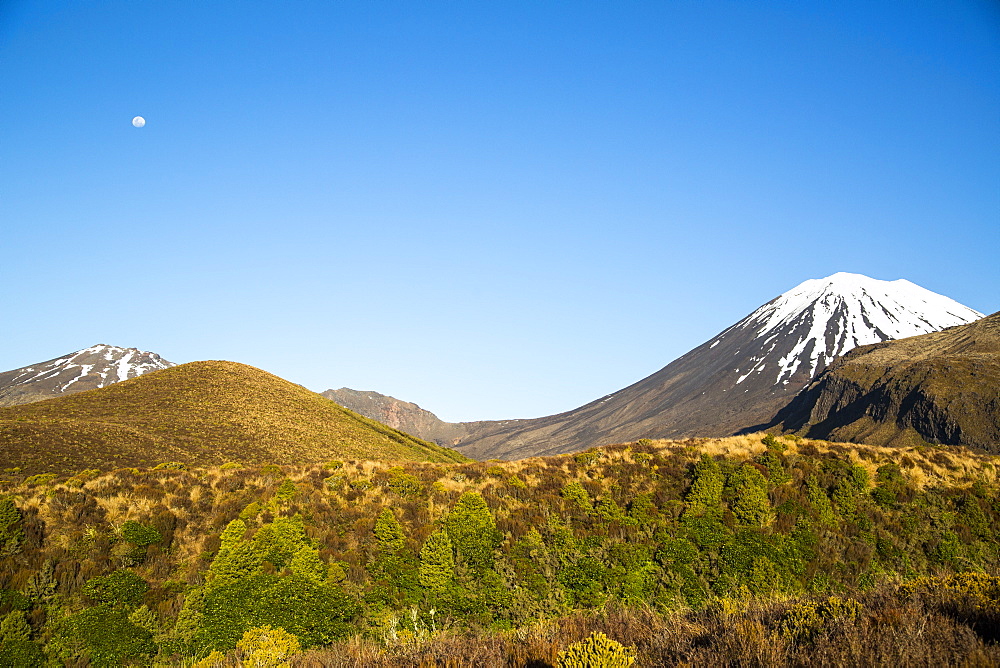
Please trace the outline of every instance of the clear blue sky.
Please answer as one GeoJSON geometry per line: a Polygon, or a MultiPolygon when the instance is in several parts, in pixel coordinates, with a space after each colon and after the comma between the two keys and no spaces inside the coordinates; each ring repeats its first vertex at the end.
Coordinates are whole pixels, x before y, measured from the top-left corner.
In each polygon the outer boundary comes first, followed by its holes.
{"type": "Polygon", "coordinates": [[[416,402],[450,420],[532,417],[569,409],[645,377],[800,281],[847,270],[883,279],[905,278],[986,313],[1000,309],[1000,3],[985,0],[822,2],[193,2],[1,0],[0,13],[0,369],[11,369],[100,342],[155,351],[174,362],[224,358],[252,364],[318,391],[345,386],[379,391],[416,402]],[[142,130],[129,124],[136,114],[148,119],[142,130]]]}

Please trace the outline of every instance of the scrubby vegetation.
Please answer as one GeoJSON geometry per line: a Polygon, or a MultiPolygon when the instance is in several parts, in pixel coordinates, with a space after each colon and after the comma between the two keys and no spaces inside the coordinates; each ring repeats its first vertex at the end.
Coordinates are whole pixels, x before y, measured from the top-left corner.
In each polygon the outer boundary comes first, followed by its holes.
{"type": "Polygon", "coordinates": [[[173,468],[192,466],[216,466],[231,461],[253,466],[268,463],[287,464],[343,457],[388,460],[454,462],[468,461],[454,450],[421,440],[350,411],[316,393],[255,368],[231,362],[211,361],[180,365],[102,388],[21,406],[0,408],[0,437],[5,459],[30,474],[68,473],[79,470],[81,462],[102,470],[131,466],[173,468]]]}
{"type": "Polygon", "coordinates": [[[1000,581],[997,577],[1000,507],[995,458],[951,448],[891,449],[759,436],[730,439],[623,444],[572,455],[518,461],[454,464],[333,461],[317,466],[124,469],[102,474],[92,470],[37,481],[11,470],[0,488],[0,663],[15,652],[22,664],[100,665],[146,664],[253,665],[250,658],[301,666],[556,665],[583,652],[604,652],[634,666],[751,663],[791,665],[825,661],[830,665],[996,664],[1000,659],[1000,581]]]}

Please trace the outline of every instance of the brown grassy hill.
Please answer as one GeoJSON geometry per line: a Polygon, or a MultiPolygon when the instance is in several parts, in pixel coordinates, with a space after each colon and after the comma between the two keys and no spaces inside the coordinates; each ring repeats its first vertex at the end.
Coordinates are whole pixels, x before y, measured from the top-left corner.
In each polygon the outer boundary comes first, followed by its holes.
{"type": "Polygon", "coordinates": [[[1000,312],[979,321],[934,333],[858,348],[834,364],[778,414],[772,424],[814,438],[868,443],[882,445],[909,445],[929,442],[976,447],[1000,453],[1000,312]]]}
{"type": "Polygon", "coordinates": [[[203,361],[177,366],[99,389],[31,404],[0,409],[0,452],[8,467],[21,466],[25,471],[52,472],[154,465],[161,462],[179,462],[191,465],[218,465],[231,460],[247,464],[291,464],[322,461],[337,458],[451,462],[466,461],[462,454],[418,439],[350,411],[306,389],[251,366],[225,361],[203,361]]]}

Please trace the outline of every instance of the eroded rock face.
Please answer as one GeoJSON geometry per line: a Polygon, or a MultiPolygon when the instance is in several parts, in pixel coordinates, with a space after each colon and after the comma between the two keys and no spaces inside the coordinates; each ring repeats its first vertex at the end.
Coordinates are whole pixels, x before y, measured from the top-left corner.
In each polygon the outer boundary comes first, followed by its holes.
{"type": "Polygon", "coordinates": [[[341,388],[337,390],[328,390],[320,394],[344,407],[396,429],[445,446],[452,446],[468,433],[467,423],[451,423],[440,420],[435,414],[422,408],[417,404],[400,400],[377,392],[355,390],[348,388],[341,388]]]}
{"type": "Polygon", "coordinates": [[[814,438],[888,445],[920,444],[926,442],[975,447],[1000,453],[1000,312],[976,322],[935,333],[859,348],[833,364],[776,416],[773,425],[814,438]]]}

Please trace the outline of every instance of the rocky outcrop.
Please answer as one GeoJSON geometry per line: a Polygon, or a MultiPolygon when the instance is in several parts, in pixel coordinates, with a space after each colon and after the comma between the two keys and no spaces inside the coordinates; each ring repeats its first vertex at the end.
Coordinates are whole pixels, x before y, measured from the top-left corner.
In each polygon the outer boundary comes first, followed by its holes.
{"type": "Polygon", "coordinates": [[[422,408],[416,404],[371,391],[360,391],[347,388],[331,389],[320,394],[325,397],[350,410],[380,422],[393,428],[445,446],[452,446],[469,433],[469,426],[478,423],[451,423],[440,420],[435,414],[422,408]]]}
{"type": "Polygon", "coordinates": [[[899,445],[933,443],[974,447],[1000,453],[1000,312],[974,323],[920,336],[858,348],[833,364],[781,411],[769,425],[814,438],[884,445],[899,445]]]}

